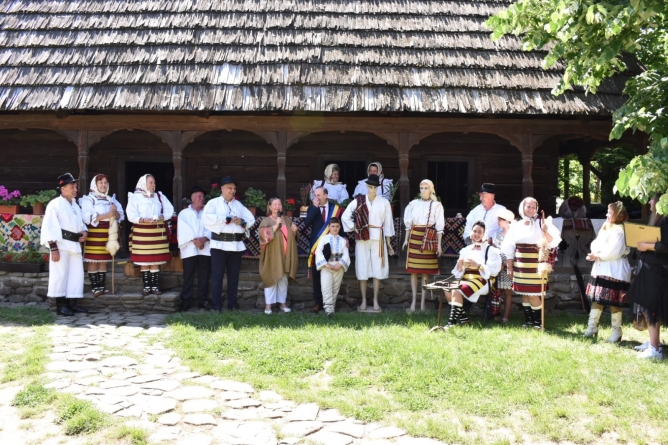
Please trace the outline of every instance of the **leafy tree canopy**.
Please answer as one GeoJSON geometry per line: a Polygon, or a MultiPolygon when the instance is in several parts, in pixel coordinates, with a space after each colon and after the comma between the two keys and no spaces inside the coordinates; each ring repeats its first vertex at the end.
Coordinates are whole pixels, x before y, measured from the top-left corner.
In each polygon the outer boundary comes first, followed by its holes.
{"type": "Polygon", "coordinates": [[[635,198],[646,204],[656,190],[663,193],[657,210],[668,215],[668,112],[668,2],[664,0],[520,0],[487,20],[487,24],[493,31],[493,40],[508,34],[520,35],[524,50],[548,50],[544,63],[545,69],[558,63],[564,64],[564,75],[553,93],[558,95],[575,86],[582,86],[587,93],[596,93],[597,89],[606,78],[625,71],[631,75],[625,86],[626,103],[613,114],[614,126],[609,138],[618,140],[626,130],[643,131],[649,136],[648,154],[635,157],[619,174],[616,184],[620,194],[635,198]]]}

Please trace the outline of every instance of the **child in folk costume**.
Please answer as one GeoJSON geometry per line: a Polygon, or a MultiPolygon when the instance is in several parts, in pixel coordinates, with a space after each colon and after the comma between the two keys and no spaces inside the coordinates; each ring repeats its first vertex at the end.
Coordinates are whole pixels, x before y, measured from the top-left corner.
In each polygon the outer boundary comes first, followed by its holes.
{"type": "MultiPolygon", "coordinates": [[[[502,267],[496,278],[496,284],[499,291],[497,300],[501,300],[499,299],[502,291],[504,294],[504,314],[500,322],[507,325],[512,305],[512,280],[508,275],[506,269],[506,257],[501,251],[502,267]]],[[[494,246],[500,249],[502,244],[515,217],[512,211],[505,209],[499,213],[498,220],[498,230],[492,236],[494,246]]],[[[494,300],[491,304],[495,304],[494,300]]],[[[500,301],[496,301],[497,305],[500,301]]]]}
{"type": "Polygon", "coordinates": [[[612,333],[606,341],[613,343],[621,341],[622,335],[622,308],[629,306],[626,293],[630,285],[631,269],[627,256],[631,250],[626,246],[623,222],[628,221],[628,214],[621,201],[609,204],[606,220],[596,238],[591,244],[591,250],[586,259],[594,262],[585,295],[591,300],[591,308],[585,337],[592,337],[598,335],[598,323],[605,306],[610,306],[612,333]]]}
{"type": "Polygon", "coordinates": [[[321,286],[323,297],[325,311],[328,317],[332,317],[335,311],[336,300],[338,295],[344,274],[348,270],[350,263],[350,259],[348,247],[346,239],[339,235],[341,227],[341,221],[337,218],[331,218],[329,225],[329,234],[324,237],[318,244],[316,251],[316,267],[321,273],[321,286]]]}
{"type": "MultiPolygon", "coordinates": [[[[411,313],[415,311],[416,305],[418,275],[422,275],[422,286],[426,286],[427,276],[439,274],[438,258],[442,253],[441,242],[445,223],[443,206],[437,199],[432,181],[425,179],[420,184],[420,199],[415,199],[407,206],[404,216],[404,223],[406,227],[406,237],[403,248],[409,247],[406,262],[406,271],[411,274],[412,302],[410,309],[411,313]]],[[[423,291],[421,297],[421,310],[425,311],[425,292],[423,291]]]]}
{"type": "Polygon", "coordinates": [[[385,279],[389,276],[389,268],[388,255],[394,255],[394,251],[391,246],[391,237],[395,234],[391,208],[389,201],[378,194],[380,184],[379,177],[372,173],[366,182],[368,194],[358,196],[348,206],[341,219],[346,232],[355,232],[356,241],[355,252],[356,261],[355,265],[356,275],[360,283],[362,302],[359,309],[363,311],[367,309],[366,298],[367,280],[373,278],[374,302],[374,311],[380,311],[378,296],[380,285],[380,280],[385,279]]]}
{"type": "Polygon", "coordinates": [[[522,303],[525,316],[524,328],[531,328],[542,329],[542,307],[541,298],[542,290],[548,291],[547,274],[542,272],[540,261],[540,249],[555,249],[561,241],[560,231],[552,224],[552,218],[543,219],[538,216],[538,203],[534,198],[529,197],[520,202],[519,213],[522,219],[511,224],[510,228],[503,241],[501,249],[506,257],[507,274],[513,281],[513,290],[522,296],[522,303]]]}
{"type": "Polygon", "coordinates": [[[486,242],[485,227],[485,221],[479,220],[473,223],[471,235],[472,243],[461,250],[459,258],[455,267],[452,272],[455,277],[460,280],[458,288],[446,293],[446,297],[451,307],[449,322],[444,328],[449,329],[455,326],[470,323],[464,312],[464,300],[475,304],[481,295],[488,295],[491,288],[491,280],[497,275],[501,268],[501,253],[499,249],[490,245],[486,242]]]}
{"type": "Polygon", "coordinates": [[[76,201],[78,186],[74,178],[69,172],[58,177],[58,188],[60,196],[52,200],[47,206],[41,229],[41,236],[40,243],[50,248],[49,278],[47,296],[56,299],[57,315],[72,316],[76,312],[86,312],[88,311],[75,305],[72,300],[83,298],[83,283],[84,279],[81,243],[86,241],[88,233],[82,218],[82,212],[76,201]]]}
{"type": "Polygon", "coordinates": [[[127,218],[133,224],[131,236],[131,261],[140,266],[144,288],[141,293],[145,296],[151,293],[158,295],[162,293],[159,288],[159,266],[171,260],[168,237],[169,227],[167,226],[174,212],[174,208],[167,198],[160,192],[155,192],[156,186],[154,176],[147,174],[139,179],[134,193],[128,193],[127,218]]]}
{"type": "Polygon", "coordinates": [[[85,245],[84,258],[92,288],[93,295],[97,297],[106,292],[105,285],[107,269],[107,263],[113,261],[112,255],[107,250],[107,243],[110,237],[110,232],[115,232],[118,239],[118,224],[111,228],[112,218],[118,223],[124,220],[124,214],[121,204],[112,196],[108,195],[109,185],[106,175],[98,174],[91,180],[89,194],[79,200],[83,215],[83,220],[88,229],[89,235],[85,245]]]}
{"type": "Polygon", "coordinates": [[[328,193],[328,199],[339,204],[350,198],[345,184],[338,182],[340,177],[340,170],[337,164],[329,164],[324,171],[324,180],[314,180],[311,192],[311,200],[315,200],[315,190],[319,187],[324,187],[328,193]]]}

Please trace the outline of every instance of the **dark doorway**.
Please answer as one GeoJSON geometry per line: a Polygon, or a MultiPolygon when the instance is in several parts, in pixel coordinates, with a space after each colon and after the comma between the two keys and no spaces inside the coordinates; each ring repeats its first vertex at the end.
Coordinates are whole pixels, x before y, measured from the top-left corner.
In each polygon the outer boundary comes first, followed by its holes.
{"type": "Polygon", "coordinates": [[[428,162],[428,178],[432,178],[435,186],[436,194],[440,197],[447,216],[453,216],[457,213],[466,214],[469,208],[468,201],[468,178],[469,164],[466,162],[428,162]]]}
{"type": "Polygon", "coordinates": [[[324,177],[324,170],[327,165],[332,164],[337,164],[340,169],[340,173],[339,182],[346,184],[346,188],[351,198],[353,197],[353,193],[357,185],[358,181],[367,177],[366,170],[366,161],[344,160],[325,160],[322,171],[324,177]]]}

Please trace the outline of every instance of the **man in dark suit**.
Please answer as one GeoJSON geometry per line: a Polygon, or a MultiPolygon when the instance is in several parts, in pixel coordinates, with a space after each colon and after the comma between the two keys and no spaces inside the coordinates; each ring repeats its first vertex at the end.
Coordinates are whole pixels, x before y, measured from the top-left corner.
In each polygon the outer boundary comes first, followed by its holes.
{"type": "Polygon", "coordinates": [[[314,257],[318,241],[320,237],[328,232],[328,225],[331,217],[340,217],[344,209],[335,204],[329,203],[327,189],[323,187],[317,187],[314,191],[314,196],[313,205],[309,206],[306,218],[304,220],[304,228],[311,227],[310,244],[310,253],[308,263],[313,281],[314,298],[316,303],[311,312],[316,314],[323,309],[323,297],[321,287],[320,272],[316,269],[314,257]]]}

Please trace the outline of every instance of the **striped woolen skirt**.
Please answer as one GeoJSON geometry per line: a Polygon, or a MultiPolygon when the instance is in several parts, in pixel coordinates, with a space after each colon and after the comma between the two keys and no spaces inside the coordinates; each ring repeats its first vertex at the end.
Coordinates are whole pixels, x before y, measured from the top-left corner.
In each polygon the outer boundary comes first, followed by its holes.
{"type": "Polygon", "coordinates": [[[85,244],[84,255],[84,262],[112,262],[112,257],[106,249],[106,245],[109,237],[109,221],[100,221],[97,227],[87,226],[88,230],[88,237],[85,244]]]}
{"type": "Polygon", "coordinates": [[[630,283],[606,276],[599,276],[597,277],[590,277],[586,290],[586,294],[590,301],[606,306],[628,307],[629,303],[627,298],[626,293],[630,286],[630,283]]]}
{"type": "Polygon", "coordinates": [[[171,261],[171,256],[166,231],[164,224],[134,224],[132,228],[132,232],[130,236],[131,261],[135,264],[144,265],[150,265],[161,264],[171,261]]]}
{"type": "Polygon", "coordinates": [[[420,251],[425,233],[425,226],[414,226],[411,230],[410,234],[406,264],[406,272],[413,274],[424,274],[435,275],[439,274],[439,265],[436,251],[426,250],[420,251]]]}
{"type": "Polygon", "coordinates": [[[517,293],[523,295],[531,295],[536,296],[541,295],[542,291],[541,285],[544,283],[544,291],[548,290],[547,276],[543,280],[538,271],[538,267],[539,263],[538,258],[538,246],[534,244],[517,244],[513,266],[514,277],[513,278],[513,290],[517,293]]]}
{"type": "Polygon", "coordinates": [[[480,293],[487,284],[487,280],[482,277],[478,269],[465,269],[464,274],[460,280],[459,285],[459,289],[464,296],[472,302],[477,302],[480,293]]]}

